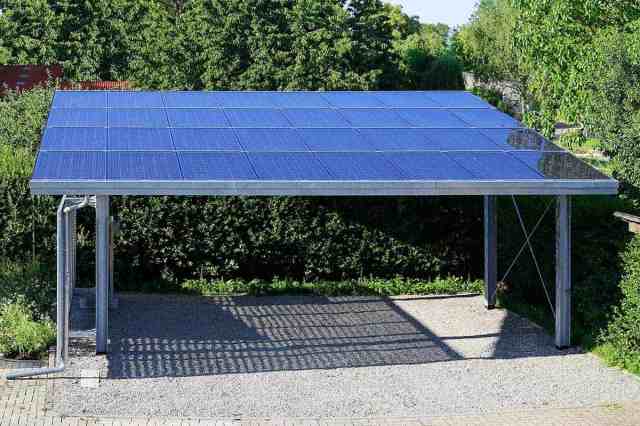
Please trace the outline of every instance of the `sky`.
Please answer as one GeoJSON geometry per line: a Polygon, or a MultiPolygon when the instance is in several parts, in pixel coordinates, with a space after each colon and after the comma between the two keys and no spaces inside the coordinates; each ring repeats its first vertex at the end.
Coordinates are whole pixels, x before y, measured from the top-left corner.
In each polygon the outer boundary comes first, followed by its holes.
{"type": "Polygon", "coordinates": [[[421,22],[426,23],[436,23],[440,22],[445,23],[453,27],[466,23],[473,11],[477,0],[449,0],[445,1],[441,0],[386,0],[391,3],[402,5],[404,12],[411,16],[416,15],[420,17],[421,22]]]}

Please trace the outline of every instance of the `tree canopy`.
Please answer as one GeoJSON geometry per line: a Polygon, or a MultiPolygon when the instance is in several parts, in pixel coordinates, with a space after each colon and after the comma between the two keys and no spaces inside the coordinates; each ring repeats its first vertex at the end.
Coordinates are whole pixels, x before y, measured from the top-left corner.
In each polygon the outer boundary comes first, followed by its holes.
{"type": "Polygon", "coordinates": [[[400,7],[387,4],[379,0],[254,0],[99,0],[90,2],[77,0],[6,0],[5,11],[0,17],[0,63],[61,63],[65,69],[65,77],[72,80],[131,80],[141,88],[210,89],[336,89],[460,88],[460,78],[446,79],[434,78],[434,69],[441,71],[443,66],[451,66],[454,72],[461,72],[449,50],[449,29],[444,25],[421,25],[417,18],[407,16],[400,7]]]}

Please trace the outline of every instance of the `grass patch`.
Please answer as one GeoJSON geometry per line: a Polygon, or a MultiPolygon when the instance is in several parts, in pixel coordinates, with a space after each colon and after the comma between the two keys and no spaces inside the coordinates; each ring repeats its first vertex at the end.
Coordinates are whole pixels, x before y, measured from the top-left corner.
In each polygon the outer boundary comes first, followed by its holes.
{"type": "Polygon", "coordinates": [[[595,344],[590,350],[605,361],[609,365],[624,369],[636,375],[640,376],[640,354],[636,353],[623,353],[611,343],[595,344]]]}
{"type": "Polygon", "coordinates": [[[456,277],[448,277],[427,281],[400,278],[388,279],[366,279],[339,281],[315,281],[311,282],[275,279],[271,281],[255,280],[248,281],[240,280],[189,280],[182,283],[181,290],[188,293],[208,296],[240,294],[257,296],[290,295],[344,296],[367,295],[389,296],[400,295],[419,295],[477,293],[482,291],[483,284],[480,280],[471,281],[456,277]]]}

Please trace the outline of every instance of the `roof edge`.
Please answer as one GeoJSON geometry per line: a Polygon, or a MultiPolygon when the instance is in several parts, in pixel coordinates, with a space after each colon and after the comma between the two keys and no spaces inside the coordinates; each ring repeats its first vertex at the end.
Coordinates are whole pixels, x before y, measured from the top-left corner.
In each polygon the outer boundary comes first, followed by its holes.
{"type": "Polygon", "coordinates": [[[207,181],[76,181],[31,180],[30,186],[33,195],[82,195],[148,195],[215,196],[415,196],[480,195],[614,195],[618,193],[619,182],[613,179],[606,180],[567,180],[545,181],[528,180],[512,181],[329,181],[207,181]]]}

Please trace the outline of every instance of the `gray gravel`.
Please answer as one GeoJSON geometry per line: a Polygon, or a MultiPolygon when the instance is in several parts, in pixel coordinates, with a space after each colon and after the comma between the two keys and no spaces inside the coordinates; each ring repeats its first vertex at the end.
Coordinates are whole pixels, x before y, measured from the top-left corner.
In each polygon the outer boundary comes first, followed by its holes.
{"type": "Polygon", "coordinates": [[[572,407],[640,400],[640,380],[605,365],[593,356],[574,350],[556,351],[552,339],[532,323],[504,310],[485,311],[480,297],[405,297],[390,299],[371,297],[322,298],[318,297],[226,297],[206,299],[197,297],[121,294],[119,309],[112,312],[110,328],[111,345],[109,357],[75,356],[66,377],[79,377],[82,369],[97,368],[107,377],[97,389],[80,388],[78,379],[56,381],[54,411],[64,415],[234,417],[315,417],[424,416],[494,412],[504,409],[547,407],[572,407]]]}

